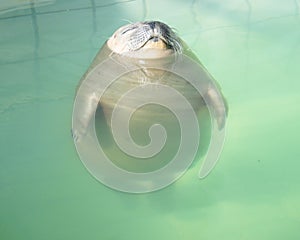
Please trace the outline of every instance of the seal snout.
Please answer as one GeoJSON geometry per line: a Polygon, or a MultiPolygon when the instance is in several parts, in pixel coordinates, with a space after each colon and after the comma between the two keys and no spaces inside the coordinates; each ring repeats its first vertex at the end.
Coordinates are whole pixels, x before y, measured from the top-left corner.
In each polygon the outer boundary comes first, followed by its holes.
{"type": "Polygon", "coordinates": [[[145,22],[145,24],[149,26],[151,30],[151,32],[150,39],[152,40],[156,42],[160,39],[167,42],[166,37],[168,34],[164,29],[163,25],[164,25],[163,23],[156,21],[151,21],[149,22],[145,22]]]}
{"type": "Polygon", "coordinates": [[[152,31],[152,36],[155,37],[159,37],[161,35],[162,37],[162,34],[160,30],[159,22],[155,21],[150,21],[152,22],[146,22],[147,25],[149,25],[152,31]]]}
{"type": "Polygon", "coordinates": [[[179,39],[169,26],[161,22],[157,21],[147,21],[143,23],[148,26],[151,30],[150,37],[147,41],[157,42],[161,41],[165,44],[168,49],[172,49],[177,52],[181,52],[181,43],[179,39]]]}

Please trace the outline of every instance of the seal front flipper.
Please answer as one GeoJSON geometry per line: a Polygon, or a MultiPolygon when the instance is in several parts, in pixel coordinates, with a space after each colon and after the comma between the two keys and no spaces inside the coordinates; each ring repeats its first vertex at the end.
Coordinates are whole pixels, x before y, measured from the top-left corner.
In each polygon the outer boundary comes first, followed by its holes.
{"type": "Polygon", "coordinates": [[[76,114],[77,117],[72,121],[76,121],[79,123],[77,128],[76,129],[72,129],[72,134],[75,141],[80,141],[82,137],[84,137],[87,133],[91,120],[98,105],[99,101],[95,92],[91,93],[93,94],[87,95],[83,94],[79,95],[76,96],[75,103],[80,105],[82,106],[78,108],[80,112],[76,114]]]}
{"type": "Polygon", "coordinates": [[[218,129],[220,130],[224,128],[228,110],[227,105],[223,102],[225,102],[225,98],[213,87],[210,87],[209,85],[209,87],[206,94],[210,102],[207,104],[209,104],[213,107],[214,115],[216,119],[218,125],[218,129]]]}
{"type": "Polygon", "coordinates": [[[112,134],[110,130],[110,126],[107,123],[103,109],[101,105],[102,104],[98,104],[95,115],[95,127],[96,135],[98,139],[99,144],[104,148],[112,147],[114,143],[114,140],[112,134]]]}

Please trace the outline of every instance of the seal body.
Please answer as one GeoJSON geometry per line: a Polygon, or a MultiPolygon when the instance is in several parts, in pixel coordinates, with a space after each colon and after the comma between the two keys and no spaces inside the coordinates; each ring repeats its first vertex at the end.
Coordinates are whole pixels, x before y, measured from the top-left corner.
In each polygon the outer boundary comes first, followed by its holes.
{"type": "MultiPolygon", "coordinates": [[[[95,105],[102,109],[108,126],[111,127],[112,114],[115,106],[130,111],[131,102],[147,97],[144,92],[137,92],[130,96],[127,100],[120,103],[119,99],[134,88],[144,86],[151,86],[153,92],[157,91],[158,85],[164,85],[174,89],[180,93],[189,101],[195,112],[198,112],[205,104],[202,98],[192,85],[183,78],[170,72],[163,70],[164,67],[172,65],[175,58],[182,54],[186,55],[198,62],[199,67],[205,68],[193,53],[181,39],[176,35],[172,29],[162,22],[154,21],[145,21],[126,25],[118,29],[103,46],[97,54],[90,67],[83,77],[80,84],[82,84],[90,72],[97,66],[113,56],[115,60],[129,69],[131,65],[140,67],[125,74],[114,80],[110,86],[105,91],[100,100],[93,93],[88,96],[83,96],[84,106],[81,119],[82,129],[75,132],[74,136],[78,141],[81,135],[86,131],[84,129],[89,125],[91,119],[94,115],[95,105]]],[[[169,115],[162,110],[162,106],[152,106],[138,111],[136,115],[132,117],[132,126],[137,128],[144,125],[149,125],[149,122],[159,119],[168,123],[169,115]]],[[[226,116],[224,113],[224,100],[222,96],[207,84],[202,86],[210,103],[214,108],[218,123],[219,128],[223,128],[226,116]]],[[[166,101],[176,101],[173,95],[165,94],[166,101]]],[[[207,78],[213,79],[206,70],[207,78]]],[[[116,71],[112,67],[109,71],[116,71]]],[[[93,86],[88,87],[93,88],[93,86]]]]}

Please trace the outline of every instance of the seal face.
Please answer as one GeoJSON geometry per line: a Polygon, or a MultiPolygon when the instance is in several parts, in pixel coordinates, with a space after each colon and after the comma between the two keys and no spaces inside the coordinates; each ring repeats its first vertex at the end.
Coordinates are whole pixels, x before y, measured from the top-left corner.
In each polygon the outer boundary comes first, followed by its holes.
{"type": "Polygon", "coordinates": [[[165,52],[165,54],[173,52],[180,53],[182,52],[182,45],[181,41],[174,32],[169,26],[161,22],[157,21],[146,21],[126,25],[118,29],[107,42],[109,48],[114,52],[120,54],[133,55],[133,52],[137,52],[144,51],[143,55],[146,49],[158,49],[162,52],[165,52]]]}

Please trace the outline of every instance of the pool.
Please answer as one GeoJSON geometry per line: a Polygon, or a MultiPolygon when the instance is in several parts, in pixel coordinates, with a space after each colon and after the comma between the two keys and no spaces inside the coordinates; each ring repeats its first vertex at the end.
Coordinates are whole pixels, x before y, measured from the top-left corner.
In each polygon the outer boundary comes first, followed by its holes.
{"type": "Polygon", "coordinates": [[[37,0],[34,6],[30,1],[5,0],[0,5],[0,147],[0,239],[217,239],[299,239],[300,211],[299,139],[300,129],[299,84],[300,38],[300,3],[296,0],[281,2],[269,1],[231,0],[224,3],[215,0],[181,1],[95,1],[37,0]],[[171,25],[188,44],[220,85],[229,105],[226,140],[219,162],[209,176],[201,181],[197,177],[199,163],[187,171],[181,179],[163,190],[139,195],[119,192],[106,187],[91,176],[79,159],[71,135],[71,122],[74,98],[77,85],[98,50],[109,36],[121,25],[147,19],[159,20],[171,25]]]}

